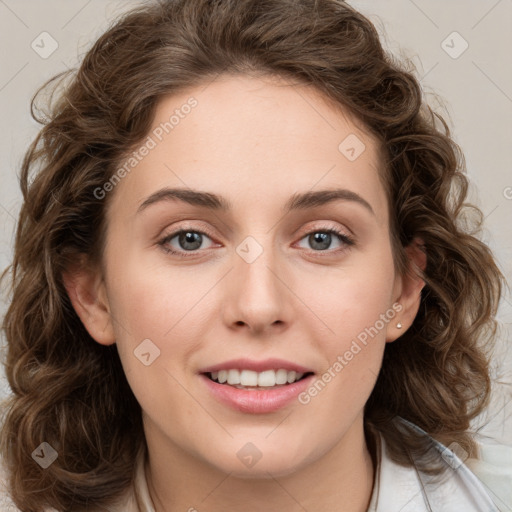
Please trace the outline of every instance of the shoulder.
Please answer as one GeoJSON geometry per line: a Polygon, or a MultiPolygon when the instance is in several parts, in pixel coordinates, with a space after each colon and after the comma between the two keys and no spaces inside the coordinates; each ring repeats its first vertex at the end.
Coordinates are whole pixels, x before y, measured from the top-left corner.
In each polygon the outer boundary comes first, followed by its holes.
{"type": "Polygon", "coordinates": [[[426,437],[425,460],[412,458],[412,465],[407,467],[394,462],[388,454],[384,438],[380,436],[378,441],[378,461],[373,494],[368,512],[387,512],[391,511],[414,512],[440,511],[447,512],[498,512],[498,508],[491,498],[487,488],[470,470],[457,454],[421,431],[426,437]],[[431,464],[442,471],[432,472],[422,469],[431,464]]]}
{"type": "Polygon", "coordinates": [[[507,510],[512,502],[512,446],[501,443],[491,439],[489,439],[484,442],[477,442],[479,453],[478,459],[469,459],[465,462],[468,467],[478,478],[483,484],[488,492],[499,507],[503,506],[503,510],[507,510]]]}

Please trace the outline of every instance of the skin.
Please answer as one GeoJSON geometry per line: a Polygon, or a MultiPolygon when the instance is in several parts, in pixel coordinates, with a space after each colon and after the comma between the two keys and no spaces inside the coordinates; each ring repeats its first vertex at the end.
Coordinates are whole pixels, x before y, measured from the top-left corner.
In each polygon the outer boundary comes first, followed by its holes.
{"type": "MultiPolygon", "coordinates": [[[[316,91],[274,79],[223,75],[213,82],[162,100],[158,105],[152,131],[193,95],[199,103],[110,193],[107,217],[107,241],[101,270],[74,269],[65,275],[66,287],[75,308],[92,337],[104,346],[116,342],[127,379],[143,410],[145,433],[149,449],[148,484],[157,512],[195,510],[294,511],[365,511],[369,503],[375,473],[363,433],[363,408],[375,384],[386,343],[395,341],[412,323],[418,309],[423,282],[416,274],[405,277],[395,273],[390,242],[386,195],[378,173],[379,145],[363,127],[327,104],[316,91]],[[306,406],[296,401],[274,413],[254,414],[235,411],[211,398],[198,374],[199,369],[240,356],[260,360],[275,356],[306,366],[320,376],[349,349],[353,340],[397,302],[403,308],[306,406]],[[171,200],[157,202],[137,213],[138,208],[151,194],[164,187],[189,188],[223,195],[234,207],[226,213],[171,200]],[[358,194],[370,204],[374,213],[355,201],[343,200],[283,214],[283,205],[295,193],[342,187],[358,194]],[[201,245],[186,259],[165,252],[158,241],[180,229],[208,231],[201,245]],[[351,133],[364,142],[366,150],[352,162],[337,147],[351,133]],[[307,234],[325,231],[328,226],[356,239],[349,247],[334,234],[324,250],[307,234]],[[133,352],[147,337],[160,349],[160,356],[146,367],[133,352]],[[250,235],[264,251],[249,264],[235,250],[250,235]],[[250,441],[263,455],[253,467],[245,467],[236,453],[250,441]]],[[[407,250],[412,271],[425,266],[425,256],[414,242],[407,250]]],[[[188,246],[175,237],[166,245],[185,254],[188,246]]]]}

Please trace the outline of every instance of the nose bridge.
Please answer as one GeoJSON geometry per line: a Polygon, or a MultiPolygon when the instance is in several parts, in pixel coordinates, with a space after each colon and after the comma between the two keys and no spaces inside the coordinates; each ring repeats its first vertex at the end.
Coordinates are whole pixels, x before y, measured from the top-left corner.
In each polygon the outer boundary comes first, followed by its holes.
{"type": "Polygon", "coordinates": [[[271,234],[256,236],[247,236],[236,248],[236,256],[233,270],[230,274],[232,282],[229,295],[226,299],[230,305],[228,309],[231,323],[245,323],[252,329],[262,329],[278,321],[286,321],[284,307],[287,302],[285,295],[289,293],[281,281],[280,272],[279,255],[273,242],[271,234]]]}
{"type": "Polygon", "coordinates": [[[258,236],[258,239],[252,236],[248,236],[237,248],[237,253],[239,258],[235,266],[235,270],[240,276],[242,280],[242,286],[241,291],[246,292],[251,297],[255,299],[259,297],[268,299],[276,293],[278,293],[275,274],[271,270],[276,268],[276,261],[278,257],[270,234],[263,236],[258,236]]]}

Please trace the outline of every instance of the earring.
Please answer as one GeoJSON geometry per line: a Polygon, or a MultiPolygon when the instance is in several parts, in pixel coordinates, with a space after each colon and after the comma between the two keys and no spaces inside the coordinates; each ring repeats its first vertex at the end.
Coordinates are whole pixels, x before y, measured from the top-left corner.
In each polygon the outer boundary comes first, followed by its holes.
{"type": "Polygon", "coordinates": [[[402,325],[399,321],[399,323],[397,323],[396,327],[399,329],[403,328],[402,327],[402,325]]]}

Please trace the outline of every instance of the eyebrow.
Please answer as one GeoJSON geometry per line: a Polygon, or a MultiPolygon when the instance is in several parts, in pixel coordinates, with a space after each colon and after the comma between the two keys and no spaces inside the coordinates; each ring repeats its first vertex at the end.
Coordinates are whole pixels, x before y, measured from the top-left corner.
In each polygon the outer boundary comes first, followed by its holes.
{"type": "MultiPolygon", "coordinates": [[[[177,188],[164,188],[155,192],[142,202],[137,211],[137,214],[151,205],[164,201],[181,201],[193,205],[216,211],[222,211],[226,212],[232,209],[232,203],[225,198],[213,193],[189,189],[177,188]]],[[[375,213],[371,206],[366,200],[356,193],[350,190],[337,188],[317,191],[310,191],[303,193],[297,193],[291,196],[282,209],[287,212],[312,208],[321,206],[338,200],[354,202],[361,205],[375,216],[375,213]]]]}

